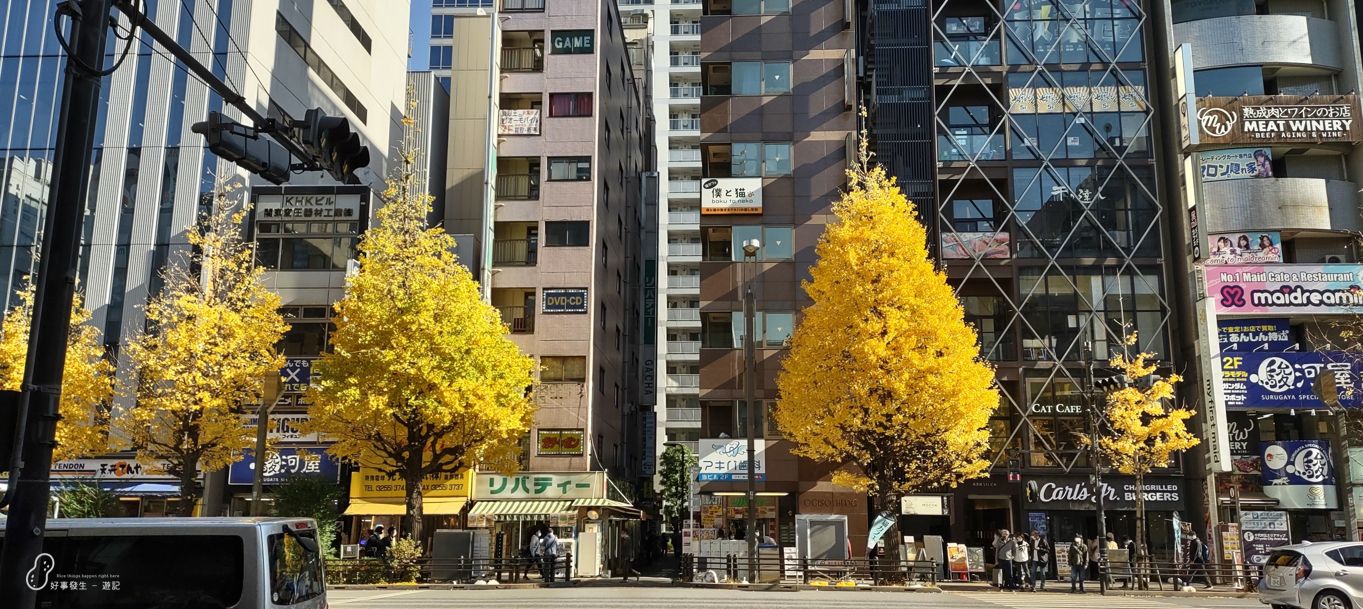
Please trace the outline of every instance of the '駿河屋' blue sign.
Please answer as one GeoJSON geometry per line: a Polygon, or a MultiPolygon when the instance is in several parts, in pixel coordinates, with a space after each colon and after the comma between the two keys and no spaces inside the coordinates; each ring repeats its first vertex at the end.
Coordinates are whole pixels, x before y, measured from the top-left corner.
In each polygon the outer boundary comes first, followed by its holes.
{"type": "Polygon", "coordinates": [[[1227,407],[1245,409],[1280,408],[1328,408],[1315,393],[1316,378],[1326,374],[1333,375],[1341,406],[1357,406],[1363,403],[1363,399],[1355,389],[1359,384],[1360,356],[1338,352],[1228,352],[1222,351],[1223,387],[1227,407]]]}
{"type": "MultiPolygon", "coordinates": [[[[326,452],[325,448],[301,447],[297,448],[280,448],[268,451],[265,463],[263,483],[268,484],[278,484],[284,482],[291,476],[303,476],[314,477],[335,481],[339,479],[339,465],[326,452]]],[[[230,466],[229,473],[229,485],[250,485],[253,481],[255,462],[253,451],[245,450],[241,459],[230,466]]]]}
{"type": "Polygon", "coordinates": [[[1293,509],[1338,509],[1338,501],[1329,441],[1324,440],[1300,440],[1293,441],[1265,442],[1262,448],[1262,483],[1265,494],[1279,501],[1279,507],[1293,509]]]}

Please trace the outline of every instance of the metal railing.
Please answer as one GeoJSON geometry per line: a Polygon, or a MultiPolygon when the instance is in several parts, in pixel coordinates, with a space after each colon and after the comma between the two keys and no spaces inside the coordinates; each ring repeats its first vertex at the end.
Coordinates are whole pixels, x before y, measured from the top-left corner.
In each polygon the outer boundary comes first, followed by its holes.
{"type": "Polygon", "coordinates": [[[667,275],[667,288],[700,288],[700,275],[667,275]]]}
{"type": "Polygon", "coordinates": [[[1235,590],[1249,592],[1257,590],[1257,584],[1262,575],[1262,565],[1198,564],[1151,560],[1143,564],[1139,562],[1111,561],[1099,569],[1106,574],[1109,590],[1113,587],[1164,590],[1180,590],[1185,586],[1228,586],[1235,590]]]}
{"type": "Polygon", "coordinates": [[[667,353],[672,354],[699,354],[701,346],[700,341],[667,341],[667,353]]]}
{"type": "Polygon", "coordinates": [[[680,193],[687,194],[700,192],[700,180],[696,179],[673,179],[668,181],[668,193],[680,193]]]}
{"type": "Polygon", "coordinates": [[[699,23],[687,23],[683,24],[670,24],[671,34],[675,36],[699,36],[701,33],[701,27],[699,23]]]}
{"type": "Polygon", "coordinates": [[[493,263],[499,265],[516,265],[533,266],[537,264],[537,249],[531,241],[524,239],[495,239],[493,245],[493,263]]]}
{"type": "Polygon", "coordinates": [[[699,388],[699,374],[668,374],[666,378],[667,382],[665,386],[673,388],[699,388]]]}
{"type": "Polygon", "coordinates": [[[502,71],[523,72],[539,72],[543,70],[543,49],[532,47],[502,48],[500,66],[502,71]]]}
{"type": "Polygon", "coordinates": [[[498,306],[504,322],[508,325],[512,333],[532,333],[534,330],[534,311],[524,306],[498,306]]]}
{"type": "Polygon", "coordinates": [[[517,583],[550,583],[556,581],[571,582],[573,565],[571,552],[557,558],[552,563],[529,557],[491,558],[421,559],[408,563],[372,558],[348,559],[330,559],[326,561],[327,578],[333,584],[369,584],[410,582],[414,580],[418,583],[470,583],[478,580],[495,579],[500,582],[517,583]]]}
{"type": "Polygon", "coordinates": [[[501,199],[533,200],[539,197],[538,175],[522,174],[499,173],[495,180],[496,198],[501,199]]]}
{"type": "Polygon", "coordinates": [[[698,99],[702,94],[702,86],[672,86],[670,89],[670,97],[678,99],[698,99]]]}
{"type": "Polygon", "coordinates": [[[699,53],[692,53],[690,54],[684,54],[670,55],[670,65],[674,67],[700,67],[699,53]]]}
{"type": "Polygon", "coordinates": [[[699,130],[700,126],[700,118],[687,118],[683,119],[673,118],[669,120],[669,126],[670,130],[699,130]]]}
{"type": "Polygon", "coordinates": [[[696,257],[701,256],[702,248],[702,244],[698,243],[668,243],[668,255],[682,257],[696,257]]]}
{"type": "Polygon", "coordinates": [[[668,150],[668,160],[671,162],[699,162],[701,158],[700,150],[696,148],[674,148],[668,150]]]}
{"type": "Polygon", "coordinates": [[[699,308],[668,308],[666,311],[667,321],[690,322],[699,322],[701,318],[699,308]]]}
{"type": "Polygon", "coordinates": [[[701,421],[701,409],[697,407],[693,408],[672,408],[670,407],[666,409],[667,421],[684,422],[697,422],[701,421]]]}
{"type": "Polygon", "coordinates": [[[751,566],[755,568],[757,576],[755,583],[777,583],[782,582],[807,583],[824,582],[831,585],[840,582],[874,585],[900,585],[913,582],[936,586],[940,565],[935,561],[903,561],[887,559],[869,559],[827,560],[802,558],[795,560],[786,560],[779,549],[771,548],[764,550],[760,548],[754,560],[747,556],[729,555],[718,557],[700,557],[684,554],[679,564],[677,577],[679,581],[717,583],[747,581],[751,566]]]}

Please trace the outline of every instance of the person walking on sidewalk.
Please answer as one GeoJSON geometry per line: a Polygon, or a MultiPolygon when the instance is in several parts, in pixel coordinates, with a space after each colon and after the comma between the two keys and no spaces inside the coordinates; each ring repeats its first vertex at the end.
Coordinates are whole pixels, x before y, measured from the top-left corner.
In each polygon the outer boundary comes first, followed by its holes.
{"type": "Polygon", "coordinates": [[[1032,549],[1031,554],[1032,561],[1030,565],[1034,590],[1039,589],[1044,591],[1045,582],[1048,576],[1048,570],[1050,555],[1050,548],[1045,539],[1038,531],[1033,530],[1031,536],[1032,549]]]}
{"type": "Polygon", "coordinates": [[[543,567],[544,581],[548,583],[553,583],[555,579],[559,549],[558,540],[551,527],[546,527],[542,540],[542,552],[541,559],[543,567]]]}
{"type": "Polygon", "coordinates": [[[1082,537],[1082,535],[1076,534],[1073,543],[1070,547],[1068,556],[1071,568],[1070,582],[1071,584],[1071,593],[1079,592],[1080,593],[1084,592],[1084,583],[1086,566],[1089,550],[1082,537]]]}
{"type": "Polygon", "coordinates": [[[1029,568],[1030,558],[1030,545],[1025,533],[1019,531],[1015,537],[1015,546],[1013,555],[1014,587],[1020,590],[1028,589],[1029,584],[1034,585],[1029,568]]]}
{"type": "Polygon", "coordinates": [[[1000,530],[1000,541],[996,542],[996,555],[1002,574],[1001,585],[1001,589],[1012,589],[1014,581],[1013,564],[1013,558],[1016,548],[1016,544],[1015,540],[1007,529],[1000,530]]]}
{"type": "Polygon", "coordinates": [[[1192,586],[1200,574],[1204,584],[1204,590],[1213,588],[1208,572],[1207,565],[1209,558],[1208,545],[1198,538],[1195,532],[1189,535],[1188,580],[1188,585],[1192,586]]]}

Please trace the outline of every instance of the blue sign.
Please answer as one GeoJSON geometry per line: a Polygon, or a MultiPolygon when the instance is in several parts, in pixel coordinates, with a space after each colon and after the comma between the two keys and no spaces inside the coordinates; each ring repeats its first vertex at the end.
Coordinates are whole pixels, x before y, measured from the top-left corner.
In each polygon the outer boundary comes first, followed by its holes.
{"type": "MultiPolygon", "coordinates": [[[[322,478],[333,481],[339,480],[339,466],[326,452],[324,448],[279,448],[269,452],[264,466],[264,484],[280,484],[292,476],[299,475],[322,478]]],[[[251,485],[253,481],[255,460],[251,450],[243,451],[242,459],[232,464],[229,470],[229,485],[251,485]]]]}
{"type": "Polygon", "coordinates": [[[1301,440],[1293,441],[1264,442],[1262,452],[1262,481],[1265,494],[1278,500],[1279,507],[1291,509],[1338,509],[1338,501],[1329,441],[1324,440],[1301,440]]]}
{"type": "Polygon", "coordinates": [[[280,370],[282,390],[285,393],[300,393],[306,391],[312,380],[312,359],[294,358],[288,358],[284,367],[280,370]]]}
{"type": "Polygon", "coordinates": [[[1253,351],[1284,352],[1296,344],[1293,339],[1290,325],[1286,319],[1224,319],[1218,321],[1219,348],[1224,352],[1249,352],[1253,351]]]}
{"type": "Polygon", "coordinates": [[[1341,406],[1351,407],[1363,404],[1363,396],[1353,389],[1359,384],[1360,356],[1339,352],[1293,352],[1287,353],[1261,352],[1223,353],[1221,358],[1223,367],[1222,381],[1227,407],[1234,409],[1292,408],[1325,409],[1329,407],[1315,395],[1315,379],[1324,373],[1333,375],[1341,406]]]}

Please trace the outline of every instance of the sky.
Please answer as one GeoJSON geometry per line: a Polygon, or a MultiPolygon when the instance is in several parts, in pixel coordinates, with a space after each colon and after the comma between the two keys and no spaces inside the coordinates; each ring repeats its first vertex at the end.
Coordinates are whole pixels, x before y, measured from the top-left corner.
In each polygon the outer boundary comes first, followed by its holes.
{"type": "Polygon", "coordinates": [[[427,49],[430,38],[430,26],[431,4],[429,0],[411,0],[411,17],[410,24],[412,56],[409,60],[409,70],[420,71],[429,69],[429,55],[427,49]]]}

